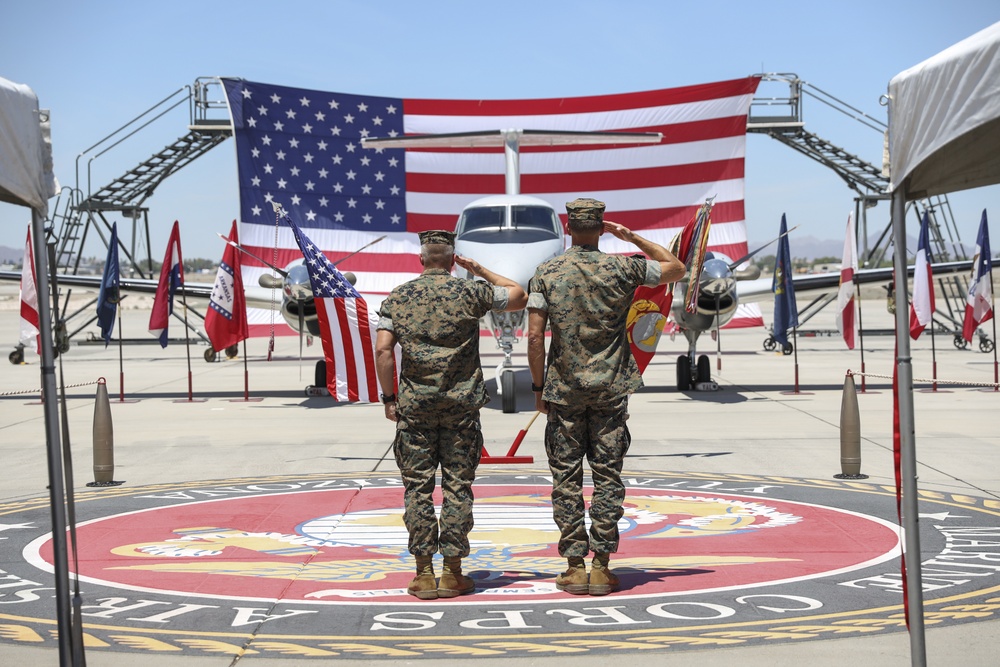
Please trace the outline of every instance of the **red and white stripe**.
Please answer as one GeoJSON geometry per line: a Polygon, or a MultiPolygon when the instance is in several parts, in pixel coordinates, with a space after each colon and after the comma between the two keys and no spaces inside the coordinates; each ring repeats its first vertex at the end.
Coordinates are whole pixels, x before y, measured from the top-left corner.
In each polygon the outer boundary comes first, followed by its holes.
{"type": "Polygon", "coordinates": [[[836,318],[837,326],[840,333],[849,349],[854,349],[857,329],[854,278],[857,268],[857,260],[856,243],[853,220],[853,214],[849,214],[848,219],[840,275],[840,280],[836,318]]]}
{"type": "Polygon", "coordinates": [[[20,330],[19,339],[21,343],[27,345],[38,354],[40,349],[40,322],[38,310],[38,297],[36,285],[36,276],[30,223],[29,225],[22,268],[22,274],[20,286],[20,330]]]}
{"type": "Polygon", "coordinates": [[[379,388],[375,371],[374,351],[378,316],[369,310],[364,300],[355,298],[323,298],[317,300],[317,313],[321,326],[336,334],[322,337],[326,362],[327,386],[335,400],[342,402],[379,402],[379,388]]]}

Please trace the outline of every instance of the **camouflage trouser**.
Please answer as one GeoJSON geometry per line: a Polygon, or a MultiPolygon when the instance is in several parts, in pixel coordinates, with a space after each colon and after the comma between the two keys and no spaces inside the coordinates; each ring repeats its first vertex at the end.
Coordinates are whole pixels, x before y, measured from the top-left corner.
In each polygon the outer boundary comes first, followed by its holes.
{"type": "Polygon", "coordinates": [[[622,517],[625,488],[621,481],[622,462],[632,440],[627,426],[627,396],[600,405],[577,407],[551,403],[545,434],[545,446],[553,482],[552,494],[553,518],[560,532],[558,551],[561,557],[585,557],[592,550],[596,553],[612,553],[617,551],[619,540],[618,521],[622,517]],[[589,538],[585,524],[585,505],[583,495],[584,457],[590,465],[594,488],[589,513],[591,522],[589,538]]]}
{"type": "Polygon", "coordinates": [[[404,522],[409,534],[409,552],[415,555],[432,555],[438,551],[446,557],[467,557],[470,551],[468,535],[473,527],[473,483],[481,455],[483,440],[480,428],[479,410],[457,414],[423,412],[419,415],[400,415],[393,447],[394,454],[404,485],[404,522]],[[440,521],[436,518],[433,495],[436,487],[436,474],[439,466],[441,470],[442,501],[440,521]]]}

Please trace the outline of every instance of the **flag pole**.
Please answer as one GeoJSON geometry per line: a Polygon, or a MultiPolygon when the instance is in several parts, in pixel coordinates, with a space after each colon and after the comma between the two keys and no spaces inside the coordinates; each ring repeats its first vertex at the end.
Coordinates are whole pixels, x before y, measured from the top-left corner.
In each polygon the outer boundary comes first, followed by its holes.
{"type": "Polygon", "coordinates": [[[934,330],[933,312],[929,323],[932,345],[932,392],[937,392],[937,375],[936,352],[936,340],[934,330]]]}
{"type": "Polygon", "coordinates": [[[119,400],[120,404],[124,402],[124,381],[123,358],[123,346],[122,323],[122,310],[120,306],[120,299],[116,304],[118,324],[119,342],[119,352],[120,382],[119,400]]]}
{"type": "MultiPolygon", "coordinates": [[[[186,296],[185,292],[181,290],[182,304],[184,312],[185,338],[186,344],[187,360],[188,382],[188,400],[189,402],[193,400],[192,382],[192,375],[190,349],[190,339],[188,327],[187,313],[186,296]]],[[[183,265],[180,270],[183,271],[183,265]]]]}
{"type": "Polygon", "coordinates": [[[247,357],[247,353],[246,340],[244,337],[243,341],[243,354],[244,376],[244,400],[249,402],[248,366],[247,357]]]}
{"type": "Polygon", "coordinates": [[[856,273],[852,278],[854,285],[854,289],[857,301],[858,327],[858,343],[860,350],[861,376],[861,383],[860,392],[864,394],[866,389],[865,380],[865,366],[863,336],[862,309],[861,291],[857,279],[856,273]]]}
{"type": "Polygon", "coordinates": [[[793,343],[794,365],[794,394],[799,394],[799,371],[797,357],[798,346],[797,343],[797,326],[793,328],[793,343]]]}
{"type": "MultiPolygon", "coordinates": [[[[994,392],[1000,391],[1000,372],[998,372],[997,348],[996,343],[997,339],[996,320],[995,302],[991,291],[991,310],[993,314],[992,321],[992,327],[994,346],[993,344],[994,364],[994,392]]],[[[992,269],[991,267],[990,280],[992,284],[992,269]]]]}

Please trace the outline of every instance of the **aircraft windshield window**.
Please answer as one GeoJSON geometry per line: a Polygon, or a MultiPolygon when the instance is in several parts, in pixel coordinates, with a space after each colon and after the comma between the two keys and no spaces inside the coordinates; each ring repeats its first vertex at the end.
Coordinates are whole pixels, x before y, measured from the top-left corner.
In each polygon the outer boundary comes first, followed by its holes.
{"type": "Polygon", "coordinates": [[[514,229],[535,229],[547,231],[556,234],[560,224],[558,219],[553,210],[546,207],[538,206],[512,206],[512,221],[514,229]]]}
{"type": "Polygon", "coordinates": [[[503,228],[505,207],[501,206],[495,206],[493,207],[482,207],[466,209],[462,214],[462,218],[458,227],[463,233],[469,231],[490,229],[499,230],[503,228]]]}

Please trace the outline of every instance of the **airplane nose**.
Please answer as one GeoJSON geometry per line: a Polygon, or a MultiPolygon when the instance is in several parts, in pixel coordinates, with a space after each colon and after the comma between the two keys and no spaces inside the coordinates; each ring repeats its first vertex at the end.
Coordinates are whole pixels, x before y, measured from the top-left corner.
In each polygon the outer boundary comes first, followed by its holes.
{"type": "Polygon", "coordinates": [[[287,298],[297,301],[304,301],[312,298],[312,291],[309,279],[308,271],[304,265],[300,264],[291,268],[288,272],[288,276],[284,279],[283,292],[287,298]]]}
{"type": "Polygon", "coordinates": [[[725,261],[712,259],[705,262],[703,267],[701,279],[699,280],[701,293],[716,296],[720,296],[729,292],[735,289],[735,278],[725,261]]]}

